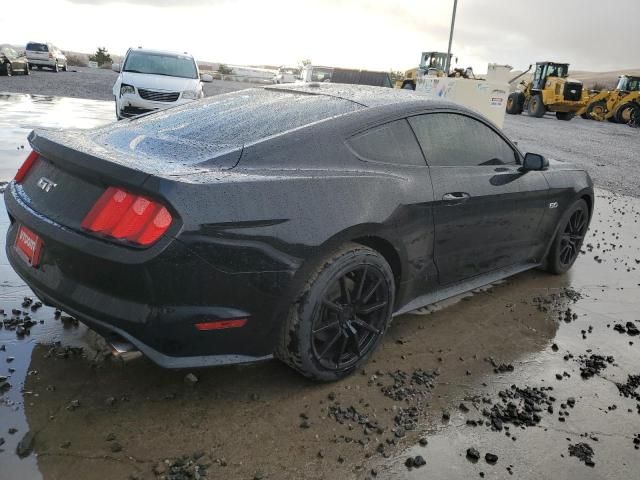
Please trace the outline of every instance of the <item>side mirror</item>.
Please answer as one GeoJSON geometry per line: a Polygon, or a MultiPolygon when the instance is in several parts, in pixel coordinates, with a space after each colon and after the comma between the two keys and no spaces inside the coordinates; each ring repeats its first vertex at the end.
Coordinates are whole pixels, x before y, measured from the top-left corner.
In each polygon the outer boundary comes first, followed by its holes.
{"type": "Polygon", "coordinates": [[[204,82],[209,83],[213,81],[213,79],[212,75],[208,74],[201,74],[200,77],[202,82],[204,82]]]}
{"type": "Polygon", "coordinates": [[[121,69],[121,67],[119,63],[114,63],[111,65],[111,69],[115,72],[119,73],[121,69]]]}
{"type": "Polygon", "coordinates": [[[549,164],[548,160],[543,156],[539,154],[533,153],[526,153],[524,159],[521,171],[525,172],[530,171],[540,171],[548,169],[549,164]]]}

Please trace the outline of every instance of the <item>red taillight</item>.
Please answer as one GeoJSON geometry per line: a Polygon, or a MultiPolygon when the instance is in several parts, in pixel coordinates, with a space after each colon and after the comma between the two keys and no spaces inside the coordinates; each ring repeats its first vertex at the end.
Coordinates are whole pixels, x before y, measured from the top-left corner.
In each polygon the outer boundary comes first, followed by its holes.
{"type": "Polygon", "coordinates": [[[38,152],[32,151],[28,156],[22,165],[18,170],[16,174],[14,179],[16,183],[20,183],[24,178],[39,156],[38,152]]]}
{"type": "Polygon", "coordinates": [[[53,54],[50,52],[48,55],[48,56],[51,60],[53,58],[53,54]]]}
{"type": "Polygon", "coordinates": [[[247,318],[240,318],[238,319],[230,319],[207,322],[196,323],[195,326],[197,330],[201,331],[218,330],[232,328],[240,328],[244,326],[247,322],[247,318]]]}
{"type": "Polygon", "coordinates": [[[84,229],[118,239],[125,240],[141,245],[147,246],[155,242],[167,231],[172,221],[172,216],[164,206],[145,197],[136,195],[116,187],[108,187],[86,216],[81,225],[84,229]]]}

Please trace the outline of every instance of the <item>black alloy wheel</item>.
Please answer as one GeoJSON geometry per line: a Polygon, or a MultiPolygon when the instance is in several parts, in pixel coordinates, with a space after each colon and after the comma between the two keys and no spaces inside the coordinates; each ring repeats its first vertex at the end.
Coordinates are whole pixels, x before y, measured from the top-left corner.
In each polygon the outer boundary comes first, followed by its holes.
{"type": "Polygon", "coordinates": [[[275,353],[277,357],[307,377],[320,381],[334,381],[347,376],[364,363],[380,342],[391,320],[395,295],[395,282],[393,273],[388,263],[377,251],[362,245],[349,243],[317,262],[318,267],[307,275],[307,280],[292,302],[282,330],[281,339],[275,353]]]}
{"type": "Polygon", "coordinates": [[[563,217],[560,223],[560,227],[557,233],[549,253],[548,264],[547,269],[553,273],[559,274],[564,273],[570,269],[579,255],[587,231],[589,220],[589,210],[585,201],[581,199],[573,204],[563,217]]]}
{"type": "Polygon", "coordinates": [[[341,370],[351,367],[362,357],[367,354],[385,329],[386,313],[390,301],[383,273],[379,270],[365,265],[347,271],[328,286],[312,326],[312,348],[316,361],[325,368],[331,370],[341,370]]]}

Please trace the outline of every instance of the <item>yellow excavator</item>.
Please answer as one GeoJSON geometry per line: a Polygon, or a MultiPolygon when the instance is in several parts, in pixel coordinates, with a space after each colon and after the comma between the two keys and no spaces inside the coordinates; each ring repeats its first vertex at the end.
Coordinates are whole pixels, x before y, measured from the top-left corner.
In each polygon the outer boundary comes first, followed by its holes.
{"type": "MultiPolygon", "coordinates": [[[[566,121],[570,120],[586,105],[588,94],[581,81],[568,78],[569,63],[538,62],[534,71],[532,81],[521,81],[517,91],[510,94],[507,100],[506,113],[517,115],[526,110],[529,116],[542,117],[547,112],[555,112],[557,119],[566,121]]],[[[512,79],[510,83],[516,80],[512,79]]]]}
{"type": "Polygon", "coordinates": [[[608,120],[617,123],[623,123],[628,124],[632,118],[632,114],[635,109],[640,109],[640,76],[630,76],[624,75],[619,77],[617,85],[615,89],[611,91],[605,90],[601,91],[590,97],[588,103],[577,114],[587,119],[594,119],[600,121],[608,120]]]}

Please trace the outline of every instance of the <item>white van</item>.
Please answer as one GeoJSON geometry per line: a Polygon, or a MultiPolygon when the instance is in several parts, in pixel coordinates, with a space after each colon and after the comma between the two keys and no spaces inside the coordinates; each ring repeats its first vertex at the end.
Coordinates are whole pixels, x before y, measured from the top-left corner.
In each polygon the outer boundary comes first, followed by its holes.
{"type": "Polygon", "coordinates": [[[44,67],[51,68],[54,72],[67,71],[67,58],[59,48],[50,43],[28,42],[25,48],[25,54],[31,68],[36,67],[41,70],[44,67]]]}
{"type": "Polygon", "coordinates": [[[189,54],[137,48],[128,50],[122,64],[113,64],[111,69],[120,73],[113,87],[113,93],[116,105],[116,115],[118,119],[126,118],[157,110],[168,108],[190,102],[204,97],[201,81],[210,82],[214,79],[209,74],[200,75],[198,67],[194,57],[189,54]]]}

